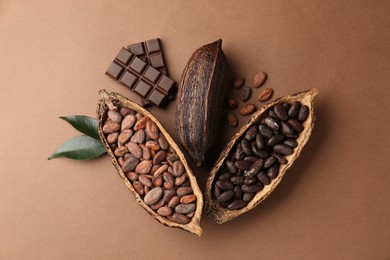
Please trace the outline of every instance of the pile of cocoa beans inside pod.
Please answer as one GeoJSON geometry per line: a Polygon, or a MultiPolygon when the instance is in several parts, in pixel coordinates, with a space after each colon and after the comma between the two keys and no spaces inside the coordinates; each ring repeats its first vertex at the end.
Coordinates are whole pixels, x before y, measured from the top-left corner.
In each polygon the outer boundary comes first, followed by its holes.
{"type": "Polygon", "coordinates": [[[121,168],[136,191],[143,200],[143,202],[159,215],[179,224],[186,224],[190,222],[196,211],[196,202],[197,198],[193,193],[186,170],[175,151],[169,144],[164,136],[160,131],[157,125],[148,117],[129,108],[123,107],[116,110],[107,110],[107,118],[103,124],[103,133],[111,149],[121,168]]]}
{"type": "Polygon", "coordinates": [[[261,191],[265,185],[269,185],[278,176],[280,165],[287,163],[286,156],[293,154],[295,149],[298,145],[296,140],[304,129],[303,124],[308,117],[310,111],[308,107],[303,105],[298,101],[293,102],[284,102],[278,103],[267,110],[256,124],[247,129],[230,153],[218,173],[212,185],[212,195],[221,207],[231,210],[236,210],[244,208],[255,196],[257,192],[261,191]]]}

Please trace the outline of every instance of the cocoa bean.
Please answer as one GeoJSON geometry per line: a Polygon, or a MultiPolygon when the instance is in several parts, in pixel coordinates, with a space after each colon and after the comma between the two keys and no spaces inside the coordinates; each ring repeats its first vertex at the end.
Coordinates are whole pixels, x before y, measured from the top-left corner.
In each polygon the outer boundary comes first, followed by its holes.
{"type": "Polygon", "coordinates": [[[240,90],[240,94],[239,96],[242,101],[246,101],[250,99],[252,91],[250,87],[244,87],[240,90]]]}
{"type": "Polygon", "coordinates": [[[151,190],[145,195],[144,200],[145,204],[150,205],[152,205],[158,202],[161,198],[163,194],[163,189],[160,187],[156,187],[151,190]]]}
{"type": "Polygon", "coordinates": [[[243,77],[242,77],[235,79],[233,82],[233,86],[235,89],[239,89],[242,88],[245,83],[245,78],[243,77]]]}
{"type": "Polygon", "coordinates": [[[234,127],[236,127],[238,125],[238,121],[235,115],[234,114],[229,112],[228,114],[227,112],[226,118],[229,125],[229,126],[234,127]]]}
{"type": "Polygon", "coordinates": [[[139,195],[143,196],[145,194],[144,190],[144,186],[138,181],[134,181],[133,184],[132,184],[135,190],[139,195]]]}
{"type": "Polygon", "coordinates": [[[181,176],[184,172],[184,167],[181,161],[175,161],[173,164],[173,176],[177,177],[181,176]]]}
{"type": "Polygon", "coordinates": [[[266,88],[259,94],[258,99],[258,101],[263,102],[265,102],[271,98],[273,94],[273,89],[271,88],[266,88]]]}
{"type": "Polygon", "coordinates": [[[246,202],[242,200],[237,200],[232,202],[226,207],[230,210],[236,210],[241,209],[246,206],[246,202]]]}
{"type": "Polygon", "coordinates": [[[263,72],[258,72],[254,77],[253,82],[253,86],[254,88],[258,88],[262,85],[263,85],[267,77],[267,74],[263,72]]]}
{"type": "Polygon", "coordinates": [[[174,196],[168,203],[168,206],[171,208],[175,208],[180,202],[180,198],[178,196],[174,196]]]}
{"type": "MultiPolygon", "coordinates": [[[[160,152],[159,150],[153,159],[153,163],[154,165],[159,164],[164,160],[166,156],[166,152],[164,150],[160,150],[160,152]]],[[[148,148],[147,146],[146,148],[148,148]]]]}
{"type": "Polygon", "coordinates": [[[146,124],[150,119],[149,117],[145,116],[144,116],[138,120],[135,124],[133,129],[135,130],[133,131],[137,131],[141,129],[145,129],[146,128],[146,124]]]}
{"type": "Polygon", "coordinates": [[[145,139],[146,135],[144,129],[139,129],[139,130],[135,132],[132,136],[130,140],[132,143],[136,143],[141,144],[145,142],[145,139]]]}
{"type": "Polygon", "coordinates": [[[121,168],[122,168],[122,171],[126,173],[129,172],[133,171],[135,169],[139,162],[138,158],[132,155],[133,156],[129,156],[129,157],[124,163],[121,168]]]}
{"type": "Polygon", "coordinates": [[[103,126],[102,130],[104,134],[110,134],[116,132],[120,129],[120,125],[119,123],[108,120],[107,119],[103,126]]]}
{"type": "Polygon", "coordinates": [[[132,128],[136,121],[136,117],[134,115],[130,114],[126,116],[125,117],[122,122],[121,125],[121,129],[122,131],[126,129],[130,129],[132,128]]]}
{"type": "Polygon", "coordinates": [[[170,216],[168,216],[168,220],[169,219],[174,222],[180,224],[184,224],[182,225],[190,223],[191,220],[186,216],[178,213],[174,213],[170,216]]]}
{"type": "Polygon", "coordinates": [[[108,110],[107,115],[110,120],[117,123],[121,123],[122,119],[122,115],[117,111],[115,110],[108,110]]]}
{"type": "Polygon", "coordinates": [[[256,109],[255,105],[251,104],[246,104],[248,105],[245,105],[241,108],[239,112],[240,112],[241,115],[248,115],[253,113],[256,109]]]}
{"type": "Polygon", "coordinates": [[[150,187],[152,187],[152,183],[150,179],[144,175],[140,175],[138,181],[139,179],[139,182],[145,186],[150,187]]]}
{"type": "Polygon", "coordinates": [[[145,174],[150,173],[150,171],[152,167],[152,161],[150,160],[144,160],[138,164],[135,169],[135,172],[139,174],[145,174]]]}
{"type": "Polygon", "coordinates": [[[172,209],[167,206],[164,206],[160,208],[157,211],[157,213],[161,216],[166,217],[171,215],[172,213],[172,209]]]}
{"type": "Polygon", "coordinates": [[[196,196],[193,194],[189,195],[186,195],[181,198],[180,199],[180,203],[184,204],[188,204],[193,202],[196,201],[196,196]]]}
{"type": "Polygon", "coordinates": [[[193,191],[191,187],[181,187],[179,188],[178,188],[176,192],[179,197],[182,197],[189,194],[193,193],[193,191]]]}
{"type": "Polygon", "coordinates": [[[229,108],[234,109],[236,109],[238,106],[238,102],[233,98],[228,98],[227,103],[229,108]]]}
{"type": "Polygon", "coordinates": [[[116,132],[109,134],[107,137],[107,142],[110,144],[116,143],[118,139],[119,133],[117,132],[116,132]]]}
{"type": "Polygon", "coordinates": [[[184,214],[184,215],[189,213],[195,210],[196,206],[196,204],[195,203],[192,203],[188,204],[180,204],[175,207],[175,212],[180,214],[184,214]]]}
{"type": "Polygon", "coordinates": [[[141,148],[138,144],[132,142],[128,142],[130,143],[127,143],[127,147],[128,151],[132,154],[137,158],[139,159],[143,157],[143,152],[141,148]]]}

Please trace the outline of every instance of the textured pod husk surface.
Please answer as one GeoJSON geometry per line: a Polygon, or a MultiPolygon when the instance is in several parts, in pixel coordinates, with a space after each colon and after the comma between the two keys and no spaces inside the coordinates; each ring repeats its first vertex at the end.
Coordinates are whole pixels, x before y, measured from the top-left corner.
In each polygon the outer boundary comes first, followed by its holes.
{"type": "Polygon", "coordinates": [[[196,180],[191,170],[188,166],[186,159],[180,149],[160,123],[153,115],[143,108],[118,93],[107,93],[104,89],[99,92],[101,98],[98,102],[98,108],[97,112],[98,118],[98,131],[101,139],[109,155],[111,156],[112,162],[123,181],[128,188],[133,194],[138,204],[148,212],[151,216],[164,225],[170,227],[180,228],[200,236],[202,232],[200,225],[201,216],[203,208],[203,197],[196,180]],[[144,202],[140,195],[136,191],[122,170],[107,141],[102,129],[104,123],[107,117],[107,111],[110,109],[118,109],[121,107],[129,108],[150,118],[158,127],[160,131],[165,137],[171,147],[175,150],[186,170],[190,181],[190,185],[193,190],[193,194],[197,197],[195,214],[192,218],[190,223],[186,224],[179,224],[159,215],[148,206],[144,202]]]}
{"type": "Polygon", "coordinates": [[[304,146],[308,141],[315,123],[315,119],[313,99],[318,93],[318,89],[315,88],[280,98],[264,106],[251,117],[248,121],[233,137],[221,154],[212,171],[207,181],[205,199],[205,213],[214,219],[217,223],[221,224],[233,219],[257,206],[260,203],[273,191],[280,182],[288,169],[292,166],[293,162],[298,158],[304,146]],[[304,105],[308,106],[310,111],[307,120],[303,123],[304,129],[297,139],[298,145],[294,150],[294,153],[285,157],[288,161],[287,164],[281,165],[278,176],[272,181],[270,185],[266,185],[263,190],[259,191],[251,201],[244,208],[237,210],[231,210],[221,207],[218,202],[216,202],[212,195],[212,187],[214,180],[225,160],[229,155],[231,150],[241,138],[247,129],[260,120],[268,109],[281,102],[293,102],[296,101],[300,101],[304,105]]]}
{"type": "Polygon", "coordinates": [[[226,59],[221,47],[222,40],[219,40],[203,46],[195,51],[189,60],[183,72],[178,97],[176,113],[176,134],[181,145],[196,163],[198,167],[206,160],[215,141],[218,130],[219,123],[223,115],[223,104],[227,85],[224,82],[227,64],[226,59]]]}

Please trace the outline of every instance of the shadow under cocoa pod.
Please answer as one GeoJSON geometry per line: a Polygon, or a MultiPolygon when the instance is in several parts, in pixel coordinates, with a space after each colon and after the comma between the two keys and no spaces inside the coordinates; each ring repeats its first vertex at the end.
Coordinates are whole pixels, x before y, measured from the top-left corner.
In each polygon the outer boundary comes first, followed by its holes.
{"type": "Polygon", "coordinates": [[[293,163],[299,156],[304,146],[307,142],[311,134],[315,121],[313,98],[318,94],[318,89],[315,88],[310,90],[301,92],[290,96],[287,96],[277,99],[263,107],[252,116],[247,123],[234,136],[222,153],[210,175],[206,184],[205,201],[205,210],[206,214],[213,218],[216,222],[220,224],[233,219],[250,210],[255,207],[271,194],[271,193],[281,181],[287,170],[291,167],[293,163]],[[219,202],[213,197],[212,192],[216,178],[220,173],[226,159],[230,158],[232,149],[240,142],[243,136],[250,127],[258,123],[269,109],[283,102],[291,103],[298,100],[302,105],[307,106],[308,110],[307,120],[302,123],[303,128],[302,131],[296,139],[297,145],[291,154],[287,154],[285,157],[286,162],[281,164],[276,176],[268,185],[264,185],[245,206],[238,209],[229,209],[221,206],[219,202]]]}

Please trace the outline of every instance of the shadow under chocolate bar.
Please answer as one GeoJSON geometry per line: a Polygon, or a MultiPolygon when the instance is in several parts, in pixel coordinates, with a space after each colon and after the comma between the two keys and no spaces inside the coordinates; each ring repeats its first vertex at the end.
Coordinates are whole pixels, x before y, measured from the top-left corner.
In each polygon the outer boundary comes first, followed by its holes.
{"type": "Polygon", "coordinates": [[[112,63],[106,71],[106,75],[117,81],[146,100],[161,108],[161,106],[167,101],[167,96],[171,94],[176,86],[176,82],[175,82],[167,76],[157,70],[149,64],[139,58],[135,54],[124,48],[122,48],[112,63]]]}

